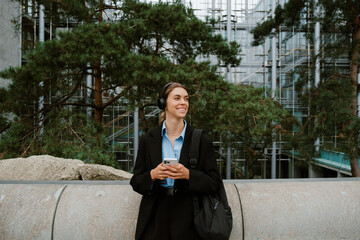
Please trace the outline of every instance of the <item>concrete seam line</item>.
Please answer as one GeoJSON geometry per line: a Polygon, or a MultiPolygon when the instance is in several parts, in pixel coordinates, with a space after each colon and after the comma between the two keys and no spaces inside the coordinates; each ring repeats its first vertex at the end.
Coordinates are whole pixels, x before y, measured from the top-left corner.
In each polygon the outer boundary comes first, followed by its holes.
{"type": "Polygon", "coordinates": [[[69,185],[65,185],[62,189],[60,193],[56,202],[56,205],[54,210],[52,222],[51,233],[51,240],[55,239],[53,237],[54,232],[55,220],[58,206],[61,198],[64,191],[67,187],[69,185]]]}
{"type": "Polygon", "coordinates": [[[236,185],[235,183],[234,186],[235,187],[238,194],[239,201],[240,205],[241,216],[242,220],[242,240],[245,240],[245,231],[244,222],[245,222],[244,220],[243,209],[240,195],[239,190],[236,185]]]}

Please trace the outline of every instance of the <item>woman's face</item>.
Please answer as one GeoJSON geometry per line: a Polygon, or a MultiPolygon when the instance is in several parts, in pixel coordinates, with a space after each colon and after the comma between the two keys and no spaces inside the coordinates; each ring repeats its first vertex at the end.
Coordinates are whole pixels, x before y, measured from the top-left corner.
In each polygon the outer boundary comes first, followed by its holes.
{"type": "Polygon", "coordinates": [[[166,100],[166,118],[172,117],[179,118],[183,118],[186,116],[189,106],[189,97],[187,92],[184,88],[180,87],[175,87],[169,94],[166,100]]]}

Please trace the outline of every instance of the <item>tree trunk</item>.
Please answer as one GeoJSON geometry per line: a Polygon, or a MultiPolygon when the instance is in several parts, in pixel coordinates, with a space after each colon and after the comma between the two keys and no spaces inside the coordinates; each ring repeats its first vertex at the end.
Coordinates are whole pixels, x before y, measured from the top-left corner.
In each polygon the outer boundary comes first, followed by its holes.
{"type": "Polygon", "coordinates": [[[102,99],[102,82],[100,66],[100,62],[99,62],[95,64],[94,69],[95,88],[94,92],[95,100],[95,122],[102,124],[103,116],[103,111],[104,111],[102,99]]]}
{"type": "MultiPolygon", "coordinates": [[[[94,65],[94,76],[95,84],[94,82],[95,91],[94,89],[95,105],[95,122],[97,123],[102,124],[103,120],[103,116],[104,108],[102,98],[102,82],[101,63],[101,59],[99,59],[94,65]]],[[[103,0],[99,0],[99,13],[98,20],[100,24],[103,20],[102,16],[103,8],[103,0]]]]}
{"type": "MultiPolygon", "coordinates": [[[[351,103],[351,111],[354,118],[358,117],[357,116],[357,85],[358,87],[357,79],[359,64],[360,42],[360,21],[359,17],[354,8],[352,4],[351,6],[353,14],[353,19],[352,26],[353,24],[352,46],[351,53],[350,72],[350,76],[352,84],[352,93],[353,97],[351,103]]],[[[358,162],[358,158],[356,148],[356,137],[358,133],[351,131],[348,138],[350,147],[349,148],[349,156],[352,175],[354,177],[360,177],[360,171],[358,162]]]]}
{"type": "Polygon", "coordinates": [[[349,137],[349,142],[351,145],[348,152],[349,156],[351,169],[352,177],[360,177],[360,171],[358,161],[357,150],[355,145],[353,145],[357,143],[356,142],[354,138],[355,137],[354,135],[356,134],[350,134],[353,135],[349,137]]]}
{"type": "Polygon", "coordinates": [[[254,150],[250,147],[248,147],[247,150],[247,159],[246,159],[248,164],[247,168],[248,172],[248,177],[249,179],[253,179],[254,177],[253,167],[254,159],[254,150]]]}
{"type": "Polygon", "coordinates": [[[144,107],[139,107],[139,113],[140,119],[142,122],[142,128],[145,134],[146,133],[148,132],[148,128],[145,114],[145,110],[144,107]]]}

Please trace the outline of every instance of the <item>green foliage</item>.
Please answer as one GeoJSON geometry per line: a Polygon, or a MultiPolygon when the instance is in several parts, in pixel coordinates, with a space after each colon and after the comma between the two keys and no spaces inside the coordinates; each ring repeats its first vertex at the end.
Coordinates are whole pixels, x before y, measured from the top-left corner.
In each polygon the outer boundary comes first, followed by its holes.
{"type": "Polygon", "coordinates": [[[262,89],[243,85],[235,86],[215,77],[214,75],[214,81],[201,86],[201,91],[195,94],[191,100],[191,107],[190,109],[191,119],[196,125],[200,125],[208,131],[223,134],[224,140],[230,143],[238,141],[249,146],[261,143],[267,138],[272,139],[272,133],[275,128],[278,132],[286,130],[281,128],[279,124],[285,124],[285,121],[294,121],[287,111],[283,109],[279,103],[270,98],[266,98],[262,89]]]}
{"type": "MultiPolygon", "coordinates": [[[[305,8],[312,8],[312,1],[296,0],[292,0],[284,4],[283,8],[280,6],[277,7],[283,11],[278,10],[281,12],[281,17],[277,22],[278,27],[279,25],[283,24],[288,27],[299,27],[300,23],[300,16],[301,12],[305,10],[305,8]]],[[[277,17],[279,15],[277,11],[275,13],[277,17]]]]}
{"type": "Polygon", "coordinates": [[[88,120],[86,116],[72,111],[67,111],[63,110],[58,112],[53,111],[45,117],[46,125],[44,132],[40,134],[41,129],[26,121],[16,121],[0,140],[0,150],[4,158],[44,154],[47,154],[58,157],[80,159],[87,163],[92,163],[116,166],[116,162],[114,157],[110,151],[109,147],[105,142],[105,137],[101,132],[102,127],[88,120]]]}
{"type": "MultiPolygon", "coordinates": [[[[309,114],[303,126],[302,133],[306,134],[309,138],[308,144],[313,145],[313,140],[319,136],[328,139],[333,139],[336,134],[341,142],[349,129],[346,127],[354,118],[350,108],[346,107],[354,96],[351,90],[351,79],[346,76],[338,74],[334,69],[329,69],[328,71],[324,71],[322,76],[323,76],[322,82],[316,87],[308,89],[306,80],[302,79],[296,83],[296,88],[299,93],[300,100],[303,105],[307,105],[309,108],[309,114]]],[[[344,146],[336,150],[345,151],[344,146]]]]}
{"type": "MultiPolygon", "coordinates": [[[[119,22],[80,25],[69,32],[59,33],[58,39],[46,42],[38,46],[36,50],[27,57],[29,61],[27,65],[3,75],[4,78],[13,79],[14,91],[28,86],[30,78],[30,88],[37,92],[28,98],[36,99],[51,89],[52,95],[59,96],[52,103],[65,104],[72,103],[97,109],[108,107],[113,100],[133,94],[138,97],[131,99],[130,105],[142,104],[144,96],[143,88],[150,92],[156,92],[164,83],[169,81],[169,73],[200,56],[216,55],[219,60],[218,65],[223,64],[239,65],[240,60],[237,56],[240,51],[238,43],[232,42],[229,46],[220,35],[216,35],[210,26],[196,18],[191,9],[186,8],[180,3],[171,4],[167,3],[151,4],[132,1],[124,1],[121,7],[122,14],[119,22]],[[95,76],[94,71],[101,58],[102,87],[99,91],[109,94],[112,98],[101,105],[94,105],[94,99],[81,99],[76,103],[69,99],[84,88],[82,81],[89,71],[95,76]],[[120,93],[116,90],[119,86],[125,90],[120,93]],[[43,82],[44,89],[39,89],[40,82],[43,82]],[[137,90],[132,86],[138,86],[137,90]]],[[[70,4],[69,10],[74,7],[69,0],[62,3],[62,5],[70,4]]],[[[26,106],[26,102],[18,102],[22,106],[26,106]]]]}
{"type": "Polygon", "coordinates": [[[252,43],[253,46],[258,46],[264,43],[266,37],[272,37],[276,35],[276,31],[280,25],[284,25],[288,27],[299,27],[300,23],[300,14],[304,9],[308,1],[298,0],[291,0],[286,3],[282,6],[278,5],[275,10],[275,16],[270,18],[262,23],[258,23],[256,27],[251,31],[254,39],[252,43]]]}
{"type": "Polygon", "coordinates": [[[134,41],[138,47],[138,52],[147,55],[161,55],[169,57],[173,60],[175,59],[180,64],[189,59],[194,59],[200,55],[209,56],[210,54],[215,55],[226,64],[238,65],[239,61],[237,54],[239,51],[239,46],[236,42],[232,42],[229,47],[220,34],[215,35],[213,28],[200,20],[195,16],[192,9],[184,7],[185,6],[178,2],[172,4],[160,2],[156,4],[141,3],[133,1],[125,1],[122,7],[123,14],[121,22],[125,20],[133,24],[133,33],[127,36],[132,44],[134,41]]]}
{"type": "Polygon", "coordinates": [[[196,94],[191,101],[190,114],[191,112],[191,121],[202,128],[217,135],[221,135],[224,142],[240,150],[245,154],[249,172],[249,177],[253,178],[252,167],[255,161],[262,156],[263,148],[265,148],[276,139],[273,134],[274,132],[291,137],[292,124],[297,124],[296,119],[289,113],[277,102],[270,98],[266,98],[262,89],[241,85],[237,86],[216,78],[212,82],[202,85],[201,91],[196,94]]]}
{"type": "Polygon", "coordinates": [[[77,114],[72,111],[70,112],[65,111],[58,114],[60,115],[47,126],[44,133],[42,151],[53,156],[59,156],[69,158],[81,159],[86,163],[92,163],[108,165],[115,167],[117,162],[114,155],[111,152],[111,148],[105,141],[105,136],[102,132],[102,126],[99,126],[98,124],[88,120],[87,117],[81,114],[77,114]]]}
{"type": "Polygon", "coordinates": [[[257,23],[257,26],[253,29],[251,31],[252,34],[254,39],[252,43],[252,46],[258,46],[264,43],[267,36],[271,37],[275,35],[275,32],[273,32],[273,29],[277,27],[276,25],[276,21],[272,18],[270,18],[270,19],[261,23],[257,23]]]}
{"type": "Polygon", "coordinates": [[[45,6],[45,10],[46,8],[50,12],[46,13],[51,17],[55,24],[61,23],[67,17],[72,17],[80,23],[83,21],[87,23],[94,22],[98,20],[100,16],[99,5],[99,0],[84,0],[80,1],[76,0],[63,0],[59,1],[49,0],[37,0],[36,2],[45,6]]]}

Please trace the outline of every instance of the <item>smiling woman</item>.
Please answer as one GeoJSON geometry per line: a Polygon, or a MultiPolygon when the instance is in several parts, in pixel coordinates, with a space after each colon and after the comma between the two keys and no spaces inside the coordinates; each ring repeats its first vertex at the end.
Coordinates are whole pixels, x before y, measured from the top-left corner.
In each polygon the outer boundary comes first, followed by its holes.
{"type": "Polygon", "coordinates": [[[140,206],[135,239],[189,239],[200,239],[194,225],[193,193],[206,194],[218,191],[221,181],[211,140],[205,133],[201,134],[197,168],[190,168],[189,154],[192,134],[194,129],[184,120],[189,108],[189,96],[185,87],[179,83],[168,83],[159,92],[158,106],[163,111],[160,118],[160,125],[141,138],[133,176],[131,180],[131,184],[134,190],[143,195],[140,206]],[[175,165],[163,165],[163,159],[175,158],[175,165]]]}

